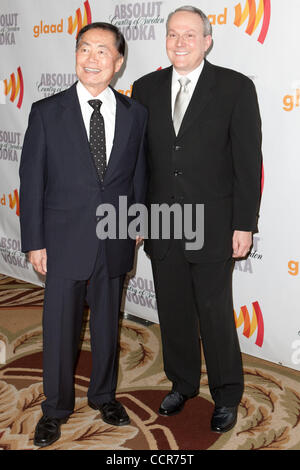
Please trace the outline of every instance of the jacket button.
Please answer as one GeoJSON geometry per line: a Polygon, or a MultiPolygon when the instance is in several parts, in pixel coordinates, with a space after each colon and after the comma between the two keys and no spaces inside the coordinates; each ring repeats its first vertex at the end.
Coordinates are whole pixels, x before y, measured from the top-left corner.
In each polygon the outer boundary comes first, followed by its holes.
{"type": "Polygon", "coordinates": [[[181,146],[177,145],[174,145],[174,150],[177,151],[181,150],[181,146]]]}
{"type": "Polygon", "coordinates": [[[175,170],[174,172],[174,176],[181,176],[183,174],[182,171],[178,170],[175,170]]]}

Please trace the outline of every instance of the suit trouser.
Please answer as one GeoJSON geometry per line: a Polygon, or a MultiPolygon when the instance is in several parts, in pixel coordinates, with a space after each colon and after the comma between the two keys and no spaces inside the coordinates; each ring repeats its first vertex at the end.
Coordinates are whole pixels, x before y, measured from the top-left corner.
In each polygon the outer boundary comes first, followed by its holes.
{"type": "Polygon", "coordinates": [[[108,275],[104,252],[99,248],[93,272],[89,280],[77,280],[64,279],[48,274],[46,279],[43,321],[43,370],[44,392],[46,399],[42,404],[43,413],[48,416],[62,418],[69,416],[73,412],[75,401],[74,374],[82,326],[85,299],[90,307],[90,326],[92,361],[92,370],[88,394],[89,400],[96,404],[102,404],[114,398],[117,381],[117,368],[118,322],[124,276],[110,279],[108,275]]]}
{"type": "Polygon", "coordinates": [[[233,312],[232,287],[232,271],[233,263],[232,258],[221,262],[194,264],[188,262],[184,255],[183,249],[178,241],[174,241],[167,255],[162,261],[152,260],[152,266],[162,338],[164,365],[166,375],[173,384],[173,390],[188,396],[192,396],[198,392],[201,372],[201,351],[199,337],[199,328],[203,347],[207,369],[210,392],[217,406],[236,406],[240,401],[243,391],[243,374],[241,356],[233,312]]]}

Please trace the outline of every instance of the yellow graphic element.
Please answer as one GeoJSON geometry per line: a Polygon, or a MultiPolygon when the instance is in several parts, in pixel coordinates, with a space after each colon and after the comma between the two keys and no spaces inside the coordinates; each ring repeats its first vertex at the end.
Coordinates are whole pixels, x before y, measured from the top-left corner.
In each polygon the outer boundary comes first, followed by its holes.
{"type": "MultiPolygon", "coordinates": [[[[12,194],[8,194],[8,202],[9,208],[13,210],[15,209],[16,215],[18,216],[20,215],[19,200],[19,194],[17,189],[15,189],[12,194]]],[[[7,205],[7,199],[6,194],[3,194],[3,195],[0,200],[0,205],[5,206],[7,205]]]]}
{"type": "Polygon", "coordinates": [[[247,0],[243,13],[241,11],[241,5],[239,4],[235,7],[236,15],[235,25],[240,26],[245,22],[248,17],[250,18],[250,22],[247,29],[252,32],[248,34],[251,34],[256,30],[261,20],[264,13],[264,0],[260,0],[257,12],[256,11],[256,7],[255,2],[250,2],[247,0]]]}
{"type": "Polygon", "coordinates": [[[91,23],[91,12],[90,8],[89,3],[87,0],[84,4],[84,15],[82,20],[82,14],[80,8],[76,9],[75,17],[74,21],[72,16],[69,16],[68,21],[68,32],[69,34],[73,34],[76,28],[77,28],[76,38],[81,28],[91,23]]]}
{"type": "Polygon", "coordinates": [[[235,310],[234,312],[234,316],[236,327],[237,329],[244,323],[243,335],[249,339],[257,329],[257,335],[255,344],[260,347],[262,346],[264,338],[264,322],[262,312],[259,303],[256,301],[252,302],[253,312],[252,319],[250,323],[250,316],[246,305],[241,307],[239,316],[237,317],[235,310]]]}
{"type": "Polygon", "coordinates": [[[17,107],[20,109],[22,105],[23,98],[24,92],[24,85],[22,71],[20,67],[18,67],[17,72],[17,84],[16,82],[15,73],[10,74],[10,80],[5,79],[4,82],[4,92],[6,96],[11,92],[10,97],[10,101],[13,103],[19,94],[19,98],[17,103],[17,107]]]}
{"type": "Polygon", "coordinates": [[[19,205],[19,196],[18,191],[16,188],[13,193],[13,195],[9,194],[9,208],[13,210],[16,206],[16,215],[20,216],[18,215],[20,214],[19,205]]]}
{"type": "Polygon", "coordinates": [[[259,36],[257,40],[262,44],[263,44],[266,38],[268,31],[270,23],[271,13],[271,4],[270,0],[259,0],[258,8],[256,11],[256,0],[247,0],[243,12],[240,2],[235,8],[235,17],[234,24],[239,28],[246,20],[248,17],[248,22],[246,30],[246,34],[252,35],[257,28],[261,21],[262,23],[262,27],[259,36]]]}
{"type": "Polygon", "coordinates": [[[245,326],[247,329],[247,337],[251,337],[255,331],[257,327],[257,320],[255,312],[253,306],[253,312],[251,324],[250,321],[248,311],[247,312],[246,317],[245,317],[244,313],[243,308],[241,308],[239,316],[237,317],[235,313],[236,328],[238,328],[243,324],[245,323],[245,326]],[[246,323],[244,318],[248,318],[247,319],[246,323]]]}

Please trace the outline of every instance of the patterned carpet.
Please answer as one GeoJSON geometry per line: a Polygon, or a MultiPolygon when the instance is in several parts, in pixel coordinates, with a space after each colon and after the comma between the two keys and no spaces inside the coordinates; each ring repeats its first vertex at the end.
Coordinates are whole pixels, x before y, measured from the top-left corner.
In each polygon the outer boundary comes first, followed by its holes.
{"type": "MultiPolygon", "coordinates": [[[[170,385],[163,372],[159,325],[145,326],[127,319],[120,319],[120,362],[117,398],[125,405],[131,420],[131,425],[118,428],[105,424],[97,411],[90,409],[87,405],[86,395],[91,367],[91,357],[89,343],[88,311],[86,311],[81,350],[76,371],[76,405],[74,413],[63,427],[61,440],[44,449],[72,450],[229,450],[300,450],[300,373],[295,371],[244,355],[245,391],[239,410],[237,426],[227,434],[220,435],[210,431],[210,421],[213,405],[208,391],[207,378],[204,364],[199,395],[188,402],[181,414],[168,418],[160,417],[157,412],[160,402],[170,385]]],[[[34,450],[33,437],[35,426],[41,415],[40,403],[44,399],[42,383],[42,332],[41,323],[43,296],[42,288],[0,275],[0,360],[6,354],[6,364],[0,365],[0,450],[34,450]]]]}

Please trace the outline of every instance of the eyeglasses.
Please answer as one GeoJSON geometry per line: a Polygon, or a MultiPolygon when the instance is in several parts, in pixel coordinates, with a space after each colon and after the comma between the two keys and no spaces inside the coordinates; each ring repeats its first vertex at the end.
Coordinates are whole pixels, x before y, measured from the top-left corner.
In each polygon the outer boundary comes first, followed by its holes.
{"type": "Polygon", "coordinates": [[[177,41],[180,39],[181,39],[185,42],[189,42],[195,40],[197,36],[196,33],[188,32],[190,33],[185,33],[181,35],[177,34],[173,32],[169,32],[168,34],[167,32],[167,39],[175,41],[177,41]]]}

